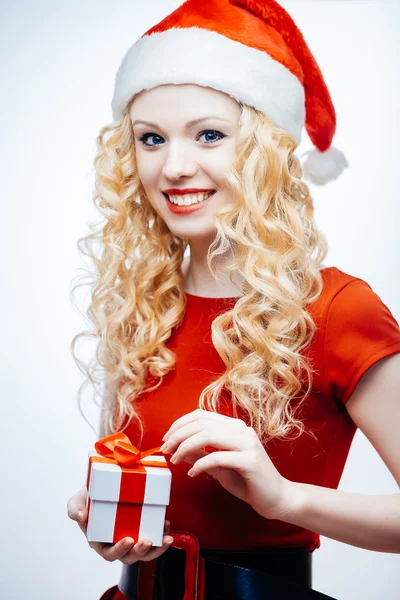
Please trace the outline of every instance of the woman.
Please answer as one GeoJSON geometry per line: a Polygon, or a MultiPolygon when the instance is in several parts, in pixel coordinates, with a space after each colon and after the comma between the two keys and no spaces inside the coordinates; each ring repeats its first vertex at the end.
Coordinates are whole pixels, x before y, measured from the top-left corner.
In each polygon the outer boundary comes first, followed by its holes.
{"type": "MultiPolygon", "coordinates": [[[[97,276],[88,313],[95,331],[79,335],[99,336],[97,360],[87,371],[94,382],[98,364],[107,375],[100,437],[122,429],[134,445],[145,450],[162,444],[173,474],[163,546],[153,548],[151,540],[124,539],[114,545],[90,543],[106,560],[119,560],[124,564],[120,586],[107,591],[102,598],[136,598],[138,569],[146,580],[145,564],[156,564],[156,598],[183,598],[183,552],[172,546],[175,530],[186,532],[199,542],[206,598],[246,598],[321,596],[311,589],[311,557],[322,535],[363,548],[385,552],[400,552],[400,495],[374,496],[349,494],[336,490],[357,426],[366,434],[400,485],[397,405],[400,365],[400,330],[391,313],[366,282],[332,267],[323,267],[328,245],[315,225],[313,204],[302,174],[321,184],[339,175],[347,162],[331,145],[336,123],[334,109],[320,70],[291,18],[275,1],[187,1],[130,48],[117,74],[113,104],[115,123],[101,131],[97,159],[97,205],[107,223],[85,240],[87,253],[96,260],[97,276]],[[317,149],[310,154],[302,168],[295,154],[304,124],[317,149]],[[90,242],[102,243],[101,257],[90,242]]],[[[86,533],[86,493],[84,488],[68,502],[68,514],[86,533]]]]}

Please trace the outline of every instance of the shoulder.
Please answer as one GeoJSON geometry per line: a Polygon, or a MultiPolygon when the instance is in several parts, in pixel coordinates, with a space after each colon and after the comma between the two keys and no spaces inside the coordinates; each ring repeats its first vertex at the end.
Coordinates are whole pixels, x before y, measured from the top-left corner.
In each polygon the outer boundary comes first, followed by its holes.
{"type": "Polygon", "coordinates": [[[368,283],[361,278],[350,275],[334,267],[323,273],[325,286],[318,312],[321,318],[323,357],[326,381],[333,391],[343,402],[347,401],[359,380],[368,369],[379,360],[400,351],[400,332],[399,325],[388,307],[368,283]]]}
{"type": "Polygon", "coordinates": [[[370,311],[378,310],[388,311],[378,294],[374,291],[369,283],[360,277],[345,272],[333,266],[321,270],[323,282],[323,288],[321,293],[317,300],[309,307],[309,311],[322,327],[325,321],[339,318],[360,318],[362,314],[366,315],[370,311]]]}
{"type": "Polygon", "coordinates": [[[318,301],[320,306],[324,307],[324,311],[326,319],[333,320],[343,318],[350,318],[355,321],[365,320],[368,316],[372,317],[374,322],[386,317],[390,318],[398,325],[389,309],[369,283],[360,277],[346,273],[335,267],[329,267],[321,272],[323,279],[323,290],[318,301]]]}
{"type": "Polygon", "coordinates": [[[369,344],[373,344],[383,338],[387,341],[392,337],[398,339],[399,333],[398,323],[388,307],[381,298],[364,279],[344,272],[334,267],[332,267],[323,271],[324,286],[323,291],[319,299],[320,315],[323,319],[326,330],[326,342],[336,344],[344,339],[353,341],[353,345],[361,341],[362,336],[368,339],[369,344]]]}
{"type": "MultiPolygon", "coordinates": [[[[352,284],[357,283],[362,286],[366,286],[371,289],[368,283],[358,276],[347,273],[334,266],[321,270],[321,274],[323,279],[323,291],[321,295],[327,303],[332,300],[344,289],[352,284]]],[[[354,289],[354,285],[348,289],[346,293],[352,294],[354,289]]]]}

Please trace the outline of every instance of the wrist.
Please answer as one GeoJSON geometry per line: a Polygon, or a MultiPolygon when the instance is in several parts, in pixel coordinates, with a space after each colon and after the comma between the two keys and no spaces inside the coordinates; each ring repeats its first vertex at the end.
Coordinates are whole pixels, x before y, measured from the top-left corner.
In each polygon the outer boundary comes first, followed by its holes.
{"type": "Polygon", "coordinates": [[[283,496],[282,507],[278,519],[295,525],[297,521],[304,509],[305,503],[305,496],[303,487],[300,483],[291,481],[285,478],[283,479],[283,496]]]}

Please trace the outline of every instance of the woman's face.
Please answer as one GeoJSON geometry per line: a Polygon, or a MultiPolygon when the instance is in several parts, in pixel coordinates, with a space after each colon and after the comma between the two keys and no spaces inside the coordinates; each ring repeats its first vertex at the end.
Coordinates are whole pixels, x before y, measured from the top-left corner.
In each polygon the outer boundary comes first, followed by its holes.
{"type": "Polygon", "coordinates": [[[164,85],[142,92],[136,96],[130,110],[134,134],[137,165],[140,179],[153,208],[177,237],[191,239],[214,238],[215,232],[212,216],[214,212],[230,203],[230,193],[224,185],[224,176],[235,158],[235,136],[239,126],[240,105],[229,96],[213,89],[190,84],[164,85]],[[173,202],[183,202],[186,206],[180,206],[173,202]],[[213,192],[209,199],[204,195],[213,192]]]}

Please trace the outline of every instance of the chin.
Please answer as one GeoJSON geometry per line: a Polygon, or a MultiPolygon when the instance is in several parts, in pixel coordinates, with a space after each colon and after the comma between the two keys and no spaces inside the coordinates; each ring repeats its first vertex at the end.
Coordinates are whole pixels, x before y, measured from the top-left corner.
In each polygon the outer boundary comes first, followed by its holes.
{"type": "Polygon", "coordinates": [[[215,226],[211,226],[206,228],[207,229],[196,227],[172,227],[167,223],[171,233],[177,237],[184,239],[203,239],[214,237],[217,231],[215,226]]]}

